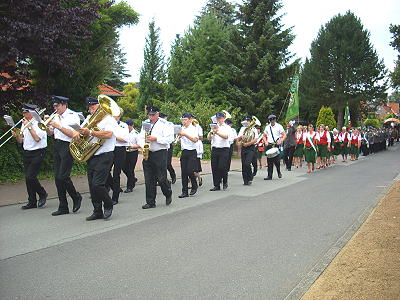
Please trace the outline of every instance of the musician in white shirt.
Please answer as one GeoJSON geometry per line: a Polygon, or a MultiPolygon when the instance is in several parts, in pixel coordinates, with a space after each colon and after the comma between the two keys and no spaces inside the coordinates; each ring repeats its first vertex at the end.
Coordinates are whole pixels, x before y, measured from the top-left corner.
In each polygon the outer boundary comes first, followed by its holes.
{"type": "MultiPolygon", "coordinates": [[[[265,127],[263,138],[266,146],[266,150],[272,149],[270,148],[275,147],[280,148],[286,137],[286,134],[283,126],[276,122],[276,116],[272,114],[268,116],[268,121],[269,119],[270,124],[265,127]]],[[[280,153],[274,157],[271,158],[267,157],[268,169],[268,176],[263,180],[272,180],[273,172],[273,165],[275,165],[279,178],[283,177],[280,170],[280,153]]]]}
{"type": "Polygon", "coordinates": [[[182,194],[177,197],[182,198],[188,197],[193,195],[197,192],[198,186],[194,172],[196,164],[196,160],[197,156],[196,149],[197,148],[196,144],[198,140],[198,129],[192,125],[190,113],[184,113],[181,118],[182,125],[183,125],[181,130],[178,134],[181,138],[180,137],[181,148],[182,152],[180,160],[181,166],[182,190],[182,194]],[[188,182],[190,178],[191,184],[191,190],[189,195],[188,191],[188,182]]]}
{"type": "Polygon", "coordinates": [[[241,154],[242,172],[242,176],[244,185],[251,185],[253,178],[253,174],[251,166],[253,159],[255,155],[255,148],[254,146],[257,141],[258,135],[257,129],[253,127],[252,129],[247,128],[252,120],[252,116],[248,115],[242,118],[242,126],[239,132],[238,136],[237,141],[241,146],[241,154]],[[247,130],[248,132],[248,136],[252,136],[253,138],[249,140],[245,141],[243,139],[247,139],[247,135],[244,135],[247,130]]]}
{"type": "MultiPolygon", "coordinates": [[[[106,140],[101,147],[91,156],[87,162],[87,174],[91,199],[93,207],[93,213],[85,220],[90,221],[98,219],[108,219],[112,216],[113,206],[112,200],[109,195],[105,184],[113,163],[116,138],[115,134],[113,133],[117,125],[116,120],[111,115],[107,115],[97,124],[98,130],[90,130],[85,127],[79,129],[79,133],[83,136],[91,136],[95,139],[91,142],[96,142],[98,138],[106,140]],[[104,214],[103,211],[103,204],[104,206],[104,214]]],[[[87,97],[86,100],[88,106],[88,110],[90,114],[87,118],[85,122],[95,113],[97,109],[101,109],[98,100],[92,97],[87,97]]]]}
{"type": "MultiPolygon", "coordinates": [[[[213,130],[208,133],[208,138],[211,142],[211,164],[213,179],[213,183],[214,187],[209,191],[219,191],[222,180],[226,174],[228,170],[229,150],[230,145],[229,138],[232,133],[231,127],[225,124],[225,113],[219,112],[215,115],[217,123],[213,130]]],[[[224,185],[224,189],[228,188],[224,185]]]]}
{"type": "Polygon", "coordinates": [[[197,154],[195,170],[195,177],[197,178],[198,182],[198,186],[202,186],[202,179],[201,174],[202,170],[201,161],[204,150],[203,139],[203,130],[199,123],[198,124],[197,118],[193,115],[191,115],[191,120],[192,124],[194,121],[196,127],[198,131],[198,136],[199,138],[196,144],[196,150],[197,154]]]}
{"type": "Polygon", "coordinates": [[[82,197],[76,190],[70,177],[73,164],[73,158],[69,149],[70,142],[74,139],[79,139],[79,133],[70,126],[80,126],[80,119],[78,114],[68,108],[68,98],[60,96],[53,96],[53,106],[57,114],[53,120],[49,122],[49,126],[46,130],[48,135],[54,135],[55,140],[54,149],[54,175],[59,201],[59,208],[51,215],[56,216],[65,214],[69,214],[69,209],[66,195],[67,191],[73,201],[73,212],[76,212],[80,209],[82,197]]]}
{"type": "Polygon", "coordinates": [[[28,203],[20,208],[25,209],[29,209],[39,207],[43,207],[46,202],[48,194],[47,193],[37,178],[45,155],[45,149],[47,146],[47,137],[46,132],[42,130],[38,127],[38,123],[33,117],[32,113],[37,113],[38,106],[31,104],[23,104],[23,118],[21,129],[22,136],[12,131],[12,134],[16,139],[18,143],[22,143],[24,151],[23,154],[23,161],[26,185],[28,196],[28,203]],[[39,197],[38,201],[37,199],[36,193],[39,197]]]}
{"type": "MultiPolygon", "coordinates": [[[[167,160],[167,169],[170,175],[172,184],[175,184],[176,180],[176,173],[172,165],[173,147],[174,146],[172,142],[168,147],[167,160]]],[[[164,113],[160,113],[159,116],[161,118],[167,121],[168,124],[173,128],[174,128],[174,124],[172,122],[168,121],[168,115],[164,113]]]]}
{"type": "Polygon", "coordinates": [[[140,147],[138,144],[138,132],[134,128],[134,124],[132,119],[129,119],[124,122],[128,125],[129,132],[128,141],[128,145],[126,148],[126,159],[122,169],[127,177],[127,187],[124,193],[128,193],[132,192],[134,187],[137,180],[135,176],[135,167],[137,162],[138,154],[138,150],[140,147]]]}
{"type": "Polygon", "coordinates": [[[143,150],[145,142],[149,144],[149,155],[147,160],[143,160],[143,170],[145,179],[146,193],[146,204],[142,206],[143,209],[147,209],[156,207],[156,183],[158,182],[164,195],[166,198],[166,205],[169,205],[172,201],[172,194],[171,185],[167,177],[167,150],[169,146],[174,140],[174,134],[173,127],[165,120],[159,117],[159,107],[149,106],[147,108],[149,121],[151,128],[145,140],[145,130],[143,126],[139,135],[139,144],[143,150]]]}
{"type": "Polygon", "coordinates": [[[234,143],[238,136],[238,135],[235,128],[234,129],[232,120],[228,119],[226,119],[225,122],[231,129],[231,131],[228,139],[230,144],[229,151],[228,162],[227,167],[227,171],[222,181],[224,190],[225,189],[227,189],[228,185],[228,174],[230,170],[231,162],[233,151],[234,143]]]}

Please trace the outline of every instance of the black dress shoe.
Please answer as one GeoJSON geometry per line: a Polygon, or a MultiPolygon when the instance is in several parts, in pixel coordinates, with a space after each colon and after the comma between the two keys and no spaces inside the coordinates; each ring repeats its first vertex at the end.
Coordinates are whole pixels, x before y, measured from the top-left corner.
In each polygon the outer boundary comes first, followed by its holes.
{"type": "Polygon", "coordinates": [[[21,209],[25,210],[28,209],[37,208],[36,202],[35,204],[30,202],[27,203],[27,204],[21,207],[21,209]]]}
{"type": "Polygon", "coordinates": [[[282,178],[282,174],[280,172],[278,175],[278,178],[282,178]]]}
{"type": "Polygon", "coordinates": [[[77,193],[78,195],[77,199],[74,201],[73,206],[73,211],[74,213],[78,211],[80,209],[82,200],[82,197],[80,193],[77,193]]]}
{"type": "Polygon", "coordinates": [[[133,189],[131,188],[127,188],[124,192],[124,193],[128,193],[133,192],[133,189]]]}
{"type": "Polygon", "coordinates": [[[135,184],[138,180],[135,176],[134,181],[135,184]]]}
{"type": "Polygon", "coordinates": [[[172,192],[171,195],[167,196],[166,199],[166,205],[170,205],[172,201],[172,192]]]}
{"type": "Polygon", "coordinates": [[[196,194],[197,191],[197,187],[196,189],[192,188],[190,194],[188,195],[192,196],[196,194]]]}
{"type": "Polygon", "coordinates": [[[67,211],[62,211],[58,210],[54,212],[53,211],[52,216],[56,216],[60,215],[69,214],[69,211],[65,210],[67,211]]]}
{"type": "Polygon", "coordinates": [[[106,220],[110,218],[112,214],[113,208],[109,208],[111,209],[104,209],[103,219],[104,218],[106,220]]]}
{"type": "Polygon", "coordinates": [[[202,178],[200,175],[198,178],[198,185],[201,186],[202,186],[203,183],[202,178]]]}
{"type": "Polygon", "coordinates": [[[215,186],[211,189],[209,190],[211,191],[220,191],[220,187],[215,186]]]}
{"type": "Polygon", "coordinates": [[[226,183],[224,184],[223,185],[223,190],[226,190],[228,188],[228,184],[226,183]]]}
{"type": "Polygon", "coordinates": [[[93,213],[91,216],[87,217],[86,216],[86,221],[90,221],[98,219],[103,219],[103,214],[99,214],[93,213]]]}
{"type": "Polygon", "coordinates": [[[171,183],[174,184],[176,183],[176,177],[172,177],[174,178],[171,178],[171,183]]]}
{"type": "Polygon", "coordinates": [[[45,193],[45,195],[39,198],[38,203],[39,204],[37,204],[39,208],[43,207],[45,204],[47,200],[48,194],[49,193],[45,193]]]}
{"type": "Polygon", "coordinates": [[[118,200],[112,200],[112,204],[114,205],[118,204],[118,200]]]}
{"type": "Polygon", "coordinates": [[[142,206],[142,209],[147,209],[154,208],[157,206],[155,204],[151,205],[150,204],[146,204],[142,206]]]}
{"type": "Polygon", "coordinates": [[[182,193],[182,194],[178,196],[178,198],[182,198],[189,197],[189,194],[187,193],[182,193]]]}
{"type": "Polygon", "coordinates": [[[265,180],[272,180],[272,177],[267,177],[265,178],[263,179],[265,180]]]}
{"type": "Polygon", "coordinates": [[[245,183],[243,184],[248,186],[252,184],[252,181],[247,181],[249,182],[243,182],[245,183]]]}
{"type": "Polygon", "coordinates": [[[256,176],[257,172],[253,172],[252,175],[254,178],[256,176]]]}

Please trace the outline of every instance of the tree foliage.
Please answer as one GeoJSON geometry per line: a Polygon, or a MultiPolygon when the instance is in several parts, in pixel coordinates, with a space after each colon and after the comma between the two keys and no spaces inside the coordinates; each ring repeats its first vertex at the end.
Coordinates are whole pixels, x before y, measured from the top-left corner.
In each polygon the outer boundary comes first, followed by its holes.
{"type": "Polygon", "coordinates": [[[329,127],[331,130],[336,127],[335,115],[334,114],[331,108],[329,107],[322,106],[320,109],[317,120],[316,125],[317,128],[322,124],[329,127]]]}
{"type": "Polygon", "coordinates": [[[390,25],[390,32],[391,32],[393,36],[393,40],[390,44],[393,48],[399,52],[397,60],[395,66],[395,68],[391,74],[392,86],[396,89],[400,89],[400,25],[390,25]]]}
{"type": "Polygon", "coordinates": [[[127,84],[126,84],[123,90],[123,91],[126,96],[124,97],[119,98],[117,102],[120,107],[124,110],[124,113],[123,120],[126,120],[128,118],[138,118],[139,116],[138,106],[138,102],[140,94],[139,89],[137,88],[135,83],[131,82],[127,84]]]}
{"type": "Polygon", "coordinates": [[[352,123],[355,124],[361,101],[372,103],[383,99],[387,85],[385,78],[386,71],[383,60],[379,60],[378,55],[371,45],[369,32],[364,29],[359,18],[355,16],[352,12],[348,11],[345,15],[338,15],[334,17],[324,26],[320,30],[316,39],[312,42],[310,51],[311,57],[306,60],[302,74],[302,84],[300,90],[303,102],[306,110],[310,107],[319,107],[323,105],[329,105],[337,113],[338,127],[343,124],[344,105],[349,104],[352,118],[352,123]]]}

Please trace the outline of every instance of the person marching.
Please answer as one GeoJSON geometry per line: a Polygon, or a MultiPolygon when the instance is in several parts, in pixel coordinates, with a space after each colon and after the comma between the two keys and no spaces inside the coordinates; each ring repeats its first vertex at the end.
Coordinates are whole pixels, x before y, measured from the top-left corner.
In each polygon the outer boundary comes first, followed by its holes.
{"type": "Polygon", "coordinates": [[[333,135],[332,139],[331,148],[333,148],[332,155],[332,163],[335,164],[336,164],[337,157],[340,153],[341,149],[340,143],[341,144],[339,137],[339,134],[337,129],[335,127],[333,130],[333,135]]]}
{"type": "Polygon", "coordinates": [[[224,190],[227,189],[228,185],[228,174],[230,170],[231,163],[233,151],[234,144],[235,140],[237,137],[237,133],[235,129],[234,127],[233,129],[233,124],[232,120],[226,118],[225,123],[231,128],[231,132],[229,136],[229,145],[230,143],[229,152],[228,163],[227,167],[227,171],[222,181],[223,183],[223,188],[224,190]]]}
{"type": "MultiPolygon", "coordinates": [[[[229,137],[232,133],[231,127],[225,123],[225,114],[222,112],[217,112],[215,116],[217,123],[215,127],[209,132],[207,137],[211,142],[211,164],[213,179],[213,188],[210,189],[210,191],[219,191],[222,180],[228,171],[229,149],[230,148],[229,137]]],[[[227,186],[223,186],[224,190],[228,187],[227,186]]]]}
{"type": "Polygon", "coordinates": [[[342,131],[339,134],[339,141],[341,142],[340,146],[341,148],[342,162],[346,162],[347,160],[347,156],[349,152],[350,143],[349,134],[347,131],[346,127],[342,127],[342,131]]]}
{"type": "Polygon", "coordinates": [[[350,151],[351,157],[351,161],[354,161],[358,159],[360,146],[361,146],[361,136],[357,128],[354,128],[354,132],[352,136],[350,141],[351,145],[350,151]]]}
{"type": "Polygon", "coordinates": [[[314,128],[312,124],[308,125],[308,131],[303,135],[304,149],[305,160],[307,163],[308,170],[307,173],[314,172],[317,153],[317,145],[320,138],[318,133],[314,131],[314,128]],[[312,170],[311,168],[312,165],[312,170]]]}
{"type": "Polygon", "coordinates": [[[70,142],[74,139],[79,139],[79,132],[75,131],[72,126],[79,126],[80,122],[79,115],[75,112],[68,108],[69,99],[62,96],[52,96],[53,100],[53,105],[55,112],[53,119],[48,123],[49,127],[46,128],[47,135],[54,136],[55,141],[54,148],[54,175],[59,201],[59,208],[51,214],[54,216],[69,214],[69,209],[66,195],[67,191],[73,201],[73,213],[77,212],[81,206],[82,196],[76,190],[70,176],[73,164],[73,159],[69,149],[70,142]]]}
{"type": "Polygon", "coordinates": [[[287,124],[286,138],[284,144],[284,155],[283,155],[287,171],[291,171],[292,164],[293,160],[294,152],[296,148],[296,128],[294,125],[294,121],[288,121],[287,124]]]}
{"type": "Polygon", "coordinates": [[[304,153],[303,131],[303,126],[299,125],[297,128],[295,136],[296,144],[296,148],[294,153],[293,156],[295,160],[296,169],[297,168],[302,167],[302,160],[304,153]]]}
{"type": "Polygon", "coordinates": [[[38,126],[38,122],[34,119],[32,114],[37,112],[38,106],[31,104],[23,104],[22,110],[23,118],[21,129],[21,135],[13,131],[12,134],[18,143],[22,143],[24,151],[23,154],[23,161],[26,185],[28,196],[28,203],[20,208],[24,209],[28,209],[45,206],[48,194],[37,178],[39,172],[45,155],[45,149],[47,146],[47,135],[45,131],[41,130],[38,126]],[[39,197],[38,201],[37,199],[36,193],[39,197]]]}
{"type": "Polygon", "coordinates": [[[126,158],[126,148],[129,144],[128,142],[129,136],[129,132],[128,125],[120,120],[124,111],[121,108],[119,116],[113,116],[116,121],[116,128],[114,129],[114,133],[116,137],[114,152],[112,175],[110,171],[107,181],[107,186],[111,188],[113,192],[112,197],[113,205],[118,204],[119,196],[122,191],[120,184],[120,178],[121,172],[125,164],[126,158]]]}
{"type": "MultiPolygon", "coordinates": [[[[168,148],[167,161],[167,169],[170,175],[172,184],[175,184],[176,180],[176,173],[172,165],[173,147],[174,146],[173,143],[171,143],[168,148]]],[[[167,121],[169,116],[163,113],[161,113],[160,112],[159,117],[163,119],[173,128],[174,124],[171,122],[167,121]]]]}
{"type": "Polygon", "coordinates": [[[172,192],[170,183],[167,177],[167,153],[169,145],[174,141],[174,134],[173,127],[165,120],[159,117],[159,107],[148,106],[147,108],[149,124],[150,129],[148,131],[142,126],[138,141],[143,151],[147,151],[144,146],[148,146],[148,158],[142,160],[145,183],[146,204],[141,207],[144,209],[156,208],[156,184],[159,183],[163,194],[166,198],[166,205],[169,205],[172,201],[172,192]]]}
{"type": "Polygon", "coordinates": [[[249,128],[250,123],[253,118],[249,115],[243,117],[242,126],[240,130],[236,142],[241,145],[241,154],[242,172],[242,176],[244,185],[252,185],[253,175],[252,169],[251,167],[253,159],[255,155],[255,148],[254,146],[257,141],[258,135],[257,129],[253,127],[249,128]]]}
{"type": "MultiPolygon", "coordinates": [[[[257,140],[255,148],[256,148],[256,159],[258,162],[258,168],[261,169],[262,167],[262,158],[264,151],[265,153],[264,141],[262,137],[261,129],[260,126],[257,126],[257,140]]],[[[254,168],[253,170],[253,177],[255,176],[257,172],[254,172],[254,168]]],[[[254,163],[253,164],[254,166],[254,163]]]]}
{"type": "MultiPolygon", "coordinates": [[[[264,141],[266,145],[266,149],[267,151],[275,146],[280,147],[286,138],[285,130],[284,130],[283,126],[276,122],[276,116],[272,114],[267,117],[270,123],[266,127],[264,131],[264,141]]],[[[272,180],[273,172],[273,166],[275,165],[279,178],[282,178],[282,174],[280,170],[280,155],[271,158],[267,157],[267,162],[268,166],[267,168],[268,176],[263,180],[272,180]]]]}
{"type": "Polygon", "coordinates": [[[132,192],[134,187],[137,180],[135,176],[135,167],[137,162],[138,156],[138,150],[140,147],[138,144],[138,132],[134,128],[134,124],[132,119],[129,119],[124,122],[128,125],[129,132],[128,141],[128,145],[126,148],[126,159],[122,169],[127,178],[127,187],[124,193],[128,193],[132,192]]]}
{"type": "MultiPolygon", "coordinates": [[[[99,139],[104,139],[105,141],[101,147],[87,160],[87,175],[93,210],[92,215],[88,216],[85,220],[90,221],[98,219],[103,219],[107,220],[111,217],[113,209],[113,202],[106,187],[106,182],[114,162],[114,151],[116,142],[115,129],[118,125],[116,119],[110,115],[106,115],[96,126],[99,130],[90,130],[89,128],[83,127],[78,132],[84,137],[94,137],[96,142],[99,139]],[[103,211],[103,205],[104,207],[104,214],[103,211]]],[[[84,123],[84,125],[98,109],[102,109],[97,99],[92,97],[87,97],[86,100],[88,107],[89,114],[84,123]]]]}
{"type": "Polygon", "coordinates": [[[180,137],[181,148],[182,152],[180,160],[181,166],[182,190],[182,194],[177,197],[182,198],[189,197],[188,188],[188,182],[190,178],[191,184],[191,189],[190,196],[196,194],[198,187],[197,181],[194,172],[196,166],[197,160],[196,144],[198,140],[198,129],[192,125],[191,114],[187,113],[184,113],[181,118],[182,125],[183,125],[181,130],[178,134],[180,137]]]}
{"type": "Polygon", "coordinates": [[[204,150],[203,141],[202,143],[203,137],[203,130],[199,123],[194,115],[191,115],[191,121],[197,129],[198,131],[198,140],[196,143],[196,151],[197,155],[195,168],[194,170],[194,174],[198,181],[198,186],[202,186],[202,179],[201,174],[202,170],[201,161],[204,150]]]}
{"type": "Polygon", "coordinates": [[[328,155],[328,149],[330,148],[331,142],[331,137],[329,133],[329,131],[325,130],[325,126],[322,124],[320,124],[319,129],[318,135],[319,135],[318,149],[319,165],[317,169],[323,168],[327,168],[328,166],[328,161],[327,163],[328,155]]]}

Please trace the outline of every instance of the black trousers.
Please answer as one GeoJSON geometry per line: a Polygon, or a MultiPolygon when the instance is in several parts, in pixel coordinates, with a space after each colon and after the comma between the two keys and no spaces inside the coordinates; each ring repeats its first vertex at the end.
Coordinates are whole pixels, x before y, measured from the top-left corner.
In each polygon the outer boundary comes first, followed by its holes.
{"type": "Polygon", "coordinates": [[[254,146],[250,146],[248,147],[242,147],[241,150],[241,154],[242,172],[242,176],[244,183],[248,183],[248,182],[253,180],[253,174],[251,166],[255,154],[255,150],[254,146]]]}
{"type": "Polygon", "coordinates": [[[37,200],[36,193],[41,198],[46,196],[46,192],[45,190],[37,178],[38,173],[39,174],[42,163],[44,159],[46,150],[44,149],[40,149],[29,151],[24,151],[23,156],[23,161],[25,176],[26,186],[28,195],[28,199],[29,203],[36,204],[37,200]]]}
{"type": "Polygon", "coordinates": [[[223,184],[227,184],[228,182],[228,174],[230,170],[231,163],[233,151],[233,144],[231,144],[229,148],[229,153],[227,167],[227,171],[224,177],[223,178],[223,184]]]}
{"type": "Polygon", "coordinates": [[[254,147],[254,153],[252,162],[253,172],[254,176],[257,173],[258,169],[257,154],[256,156],[257,147],[254,147]]]}
{"type": "Polygon", "coordinates": [[[166,167],[167,163],[167,149],[153,152],[149,151],[149,157],[147,161],[144,160],[142,161],[145,181],[146,195],[146,203],[151,205],[155,205],[156,201],[155,202],[157,192],[156,187],[156,183],[158,182],[165,197],[172,195],[171,185],[167,178],[167,171],[166,167]]]}
{"type": "Polygon", "coordinates": [[[172,165],[173,148],[173,144],[170,144],[170,148],[168,149],[167,158],[167,169],[170,175],[171,179],[176,179],[176,174],[174,169],[172,165]]]}
{"type": "Polygon", "coordinates": [[[126,152],[126,159],[122,169],[127,178],[127,188],[132,190],[135,186],[136,179],[135,176],[135,167],[137,162],[138,156],[138,151],[132,151],[130,152],[126,152]]]}
{"type": "Polygon", "coordinates": [[[70,143],[65,141],[59,140],[55,140],[54,151],[54,170],[55,182],[57,190],[59,201],[59,211],[68,211],[68,204],[66,195],[67,191],[75,204],[76,199],[77,200],[79,196],[76,190],[70,177],[71,172],[73,164],[73,158],[70,152],[69,147],[70,143]]]}
{"type": "Polygon", "coordinates": [[[284,157],[285,164],[287,169],[290,170],[292,166],[293,156],[296,146],[292,146],[284,149],[283,157],[284,157]]]}
{"type": "MultiPolygon", "coordinates": [[[[268,178],[272,178],[273,172],[273,166],[275,165],[278,175],[281,174],[280,169],[280,155],[278,155],[272,158],[268,158],[267,156],[268,169],[267,167],[268,177],[268,178]]],[[[271,146],[267,146],[266,149],[267,150],[271,149],[273,147],[271,146]]]]}
{"type": "Polygon", "coordinates": [[[180,159],[181,167],[182,189],[182,193],[188,193],[188,185],[189,179],[190,179],[192,187],[193,190],[197,190],[198,186],[197,183],[195,175],[194,177],[194,172],[196,167],[197,161],[197,154],[196,150],[185,150],[185,148],[182,152],[181,158],[180,159]]]}
{"type": "Polygon", "coordinates": [[[110,187],[113,191],[112,198],[114,201],[118,201],[120,192],[121,192],[120,182],[120,178],[121,172],[126,160],[126,147],[124,146],[116,146],[114,150],[113,166],[112,175],[109,172],[107,180],[106,187],[110,187]]]}
{"type": "Polygon", "coordinates": [[[211,164],[213,179],[213,183],[215,187],[220,187],[221,182],[225,175],[227,180],[229,157],[229,149],[231,149],[227,147],[225,148],[218,148],[212,147],[211,156],[211,164]]]}
{"type": "Polygon", "coordinates": [[[87,165],[87,175],[91,199],[93,206],[93,212],[98,215],[104,214],[103,213],[102,205],[104,204],[104,209],[109,209],[113,207],[113,204],[105,185],[111,169],[113,162],[114,156],[114,152],[107,152],[99,155],[93,156],[88,160],[87,165]]]}
{"type": "Polygon", "coordinates": [[[199,173],[202,172],[201,159],[196,157],[196,161],[195,172],[199,173]]]}

